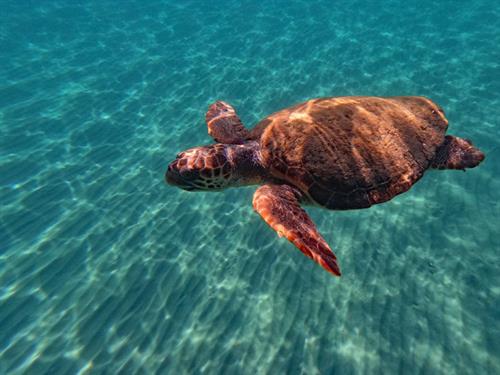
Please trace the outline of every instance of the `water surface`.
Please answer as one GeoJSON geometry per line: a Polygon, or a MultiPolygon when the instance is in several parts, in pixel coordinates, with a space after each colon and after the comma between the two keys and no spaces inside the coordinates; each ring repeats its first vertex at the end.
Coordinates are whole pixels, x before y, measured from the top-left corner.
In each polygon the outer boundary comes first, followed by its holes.
{"type": "Polygon", "coordinates": [[[500,178],[500,9],[494,0],[465,2],[424,0],[417,3],[372,0],[344,2],[318,1],[126,1],[2,1],[0,32],[0,373],[19,374],[131,373],[284,374],[355,374],[359,373],[500,374],[500,178]],[[308,210],[341,262],[343,278],[335,279],[274,233],[250,207],[254,186],[217,193],[187,193],[164,185],[164,168],[179,150],[210,142],[203,117],[208,104],[220,98],[234,105],[246,125],[252,126],[266,114],[313,97],[343,95],[426,95],[444,107],[450,121],[450,133],[471,139],[488,155],[482,166],[466,172],[430,171],[411,191],[385,204],[361,211],[333,212],[312,208],[308,210]]]}

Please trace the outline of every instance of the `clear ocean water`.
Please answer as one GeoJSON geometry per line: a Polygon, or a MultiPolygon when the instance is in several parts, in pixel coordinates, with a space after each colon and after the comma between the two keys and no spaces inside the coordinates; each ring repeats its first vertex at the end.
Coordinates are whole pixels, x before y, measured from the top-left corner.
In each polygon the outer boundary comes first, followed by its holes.
{"type": "Polygon", "coordinates": [[[495,0],[458,1],[248,1],[29,1],[1,0],[0,33],[0,374],[489,374],[500,373],[500,5],[495,0]],[[338,212],[307,208],[322,233],[339,257],[344,276],[333,278],[278,236],[254,213],[251,204],[254,186],[215,193],[188,193],[165,185],[163,175],[168,162],[182,149],[211,142],[204,123],[205,109],[217,98],[234,104],[247,127],[272,112],[312,97],[345,95],[426,95],[441,104],[450,120],[449,132],[470,139],[487,154],[479,168],[466,171],[430,171],[408,193],[368,210],[338,212]]]}

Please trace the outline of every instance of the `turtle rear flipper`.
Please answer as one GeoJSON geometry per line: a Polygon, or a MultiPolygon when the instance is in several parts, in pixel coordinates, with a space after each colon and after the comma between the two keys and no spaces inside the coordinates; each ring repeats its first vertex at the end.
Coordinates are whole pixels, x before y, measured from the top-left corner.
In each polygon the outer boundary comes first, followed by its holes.
{"type": "Polygon", "coordinates": [[[217,101],[209,106],[206,116],[206,121],[208,128],[208,133],[216,142],[230,144],[240,144],[249,139],[249,131],[245,128],[233,107],[227,103],[221,101],[217,101]]]}
{"type": "Polygon", "coordinates": [[[452,169],[465,170],[465,168],[475,168],[480,162],[484,160],[485,156],[480,150],[473,146],[470,140],[460,138],[455,136],[447,135],[444,142],[438,149],[435,157],[431,164],[431,167],[437,169],[452,169]]]}
{"type": "Polygon", "coordinates": [[[339,267],[337,263],[336,257],[326,242],[318,232],[315,225],[309,216],[300,206],[299,200],[300,194],[297,190],[288,185],[274,185],[268,184],[260,187],[254,194],[253,203],[254,209],[259,213],[266,223],[274,229],[280,237],[284,236],[308,257],[318,263],[329,272],[337,276],[341,275],[339,267]]]}

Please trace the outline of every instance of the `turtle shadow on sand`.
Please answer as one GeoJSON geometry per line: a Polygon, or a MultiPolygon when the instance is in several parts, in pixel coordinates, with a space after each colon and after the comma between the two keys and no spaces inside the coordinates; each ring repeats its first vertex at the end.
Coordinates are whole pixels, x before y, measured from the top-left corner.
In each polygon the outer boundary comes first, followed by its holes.
{"type": "Polygon", "coordinates": [[[189,191],[217,190],[246,185],[261,185],[254,194],[253,207],[280,236],[284,236],[307,256],[335,275],[340,276],[340,269],[335,256],[301,205],[314,205],[333,210],[359,209],[385,202],[406,191],[421,178],[427,169],[463,169],[476,167],[484,158],[484,154],[468,140],[445,134],[448,127],[448,122],[442,109],[429,99],[422,97],[338,97],[313,99],[273,113],[261,121],[250,131],[244,127],[233,107],[223,101],[217,101],[209,107],[206,117],[208,132],[217,143],[211,145],[192,148],[178,154],[175,160],[169,164],[166,174],[166,182],[189,191]]]}

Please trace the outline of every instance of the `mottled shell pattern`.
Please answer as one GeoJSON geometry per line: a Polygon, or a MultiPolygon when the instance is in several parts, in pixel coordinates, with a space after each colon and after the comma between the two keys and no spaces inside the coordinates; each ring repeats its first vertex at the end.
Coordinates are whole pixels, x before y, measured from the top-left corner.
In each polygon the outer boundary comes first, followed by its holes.
{"type": "Polygon", "coordinates": [[[272,114],[261,121],[252,131],[252,138],[260,141],[262,164],[273,177],[298,187],[307,197],[310,202],[332,209],[365,208],[388,200],[395,196],[408,190],[423,174],[435,156],[437,148],[443,143],[448,123],[441,108],[425,97],[396,97],[386,98],[364,97],[339,97],[314,99],[272,114]]]}

